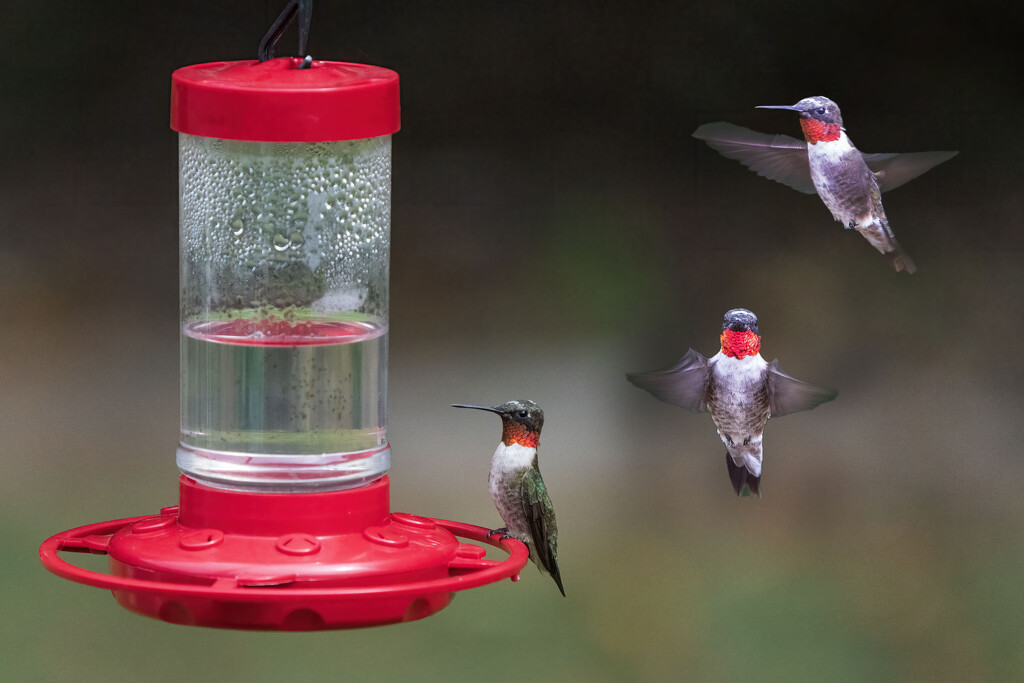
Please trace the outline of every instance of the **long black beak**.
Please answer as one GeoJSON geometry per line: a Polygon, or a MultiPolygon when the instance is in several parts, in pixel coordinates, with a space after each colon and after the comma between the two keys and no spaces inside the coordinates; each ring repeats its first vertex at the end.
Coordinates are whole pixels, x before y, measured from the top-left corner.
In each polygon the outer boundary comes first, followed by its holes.
{"type": "Polygon", "coordinates": [[[750,330],[749,326],[745,323],[741,322],[732,322],[728,327],[729,330],[736,332],[744,332],[750,330]]]}
{"type": "Polygon", "coordinates": [[[754,108],[773,109],[778,109],[795,111],[799,112],[802,111],[795,106],[789,105],[759,105],[754,108]]]}
{"type": "Polygon", "coordinates": [[[459,404],[452,404],[452,407],[461,408],[466,408],[482,410],[492,412],[500,415],[502,413],[496,407],[484,406],[479,405],[459,404]]]}

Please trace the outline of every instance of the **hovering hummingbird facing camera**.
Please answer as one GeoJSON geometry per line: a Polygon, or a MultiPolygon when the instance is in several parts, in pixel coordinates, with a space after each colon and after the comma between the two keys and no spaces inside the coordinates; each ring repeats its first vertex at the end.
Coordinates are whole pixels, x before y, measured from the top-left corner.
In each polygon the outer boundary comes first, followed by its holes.
{"type": "Polygon", "coordinates": [[[502,421],[502,437],[493,455],[489,479],[489,489],[495,505],[506,527],[490,531],[489,535],[500,533],[504,537],[513,537],[523,542],[528,548],[530,557],[540,570],[550,573],[564,598],[564,591],[557,562],[557,527],[553,505],[540,472],[537,449],[544,418],[543,410],[531,400],[514,400],[494,407],[453,403],[453,407],[479,409],[499,414],[502,421]]]}
{"type": "Polygon", "coordinates": [[[808,194],[818,194],[835,219],[847,228],[857,230],[870,244],[887,257],[896,271],[916,272],[916,266],[899,245],[888,223],[880,194],[897,187],[956,155],[956,151],[866,154],[860,153],[846,134],[838,104],[825,97],[818,96],[802,99],[794,105],[762,106],[756,108],[792,110],[799,113],[805,142],[783,135],[768,135],[723,122],[703,124],[692,134],[726,157],[737,160],[758,174],[808,194]]]}
{"type": "Polygon", "coordinates": [[[760,355],[760,338],[757,318],[749,309],[731,309],[725,314],[722,327],[720,351],[709,359],[691,349],[674,365],[659,371],[627,374],[629,381],[661,400],[694,412],[709,411],[727,450],[726,461],[732,485],[738,496],[753,494],[759,498],[762,467],[762,433],[769,418],[813,408],[836,397],[837,391],[797,380],[780,370],[777,359],[768,364],[760,355]]]}

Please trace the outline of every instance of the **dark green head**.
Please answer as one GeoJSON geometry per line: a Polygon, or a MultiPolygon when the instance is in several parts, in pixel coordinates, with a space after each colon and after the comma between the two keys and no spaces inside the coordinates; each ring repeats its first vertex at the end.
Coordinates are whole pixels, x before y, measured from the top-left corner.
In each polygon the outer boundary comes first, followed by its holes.
{"type": "Polygon", "coordinates": [[[759,335],[757,316],[747,309],[738,308],[729,310],[724,316],[722,327],[722,331],[729,330],[736,332],[742,332],[751,331],[759,335]]]}
{"type": "Polygon", "coordinates": [[[452,404],[453,407],[478,409],[495,413],[502,417],[503,422],[509,421],[520,425],[533,432],[540,432],[544,423],[544,412],[534,401],[525,399],[517,399],[495,406],[472,405],[466,404],[452,404]]]}
{"type": "Polygon", "coordinates": [[[501,417],[503,424],[503,440],[506,444],[532,442],[535,446],[535,440],[539,435],[544,423],[544,414],[542,409],[532,400],[519,399],[507,402],[497,406],[490,406],[459,404],[453,404],[453,407],[478,409],[496,413],[501,417]],[[526,435],[533,435],[532,439],[526,435]]]}
{"type": "Polygon", "coordinates": [[[842,120],[839,107],[835,102],[826,97],[820,96],[815,96],[802,99],[794,105],[763,105],[755,108],[781,109],[799,112],[801,118],[817,120],[825,124],[837,124],[842,128],[842,120]]]}

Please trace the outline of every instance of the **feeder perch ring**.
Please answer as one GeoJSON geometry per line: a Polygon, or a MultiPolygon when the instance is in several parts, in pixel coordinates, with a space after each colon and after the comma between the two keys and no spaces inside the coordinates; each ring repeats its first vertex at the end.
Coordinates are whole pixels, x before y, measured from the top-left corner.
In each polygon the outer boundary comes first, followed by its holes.
{"type": "MultiPolygon", "coordinates": [[[[219,518],[221,528],[194,528],[197,515],[176,506],[162,509],[159,514],[96,523],[61,532],[44,541],[38,553],[46,569],[63,578],[110,591],[122,606],[144,615],[179,624],[262,630],[316,630],[360,627],[417,620],[445,608],[459,591],[480,587],[507,578],[516,581],[529,558],[527,546],[513,538],[499,539],[484,527],[404,513],[384,513],[381,524],[367,525],[278,534],[236,527],[231,519],[219,518]],[[61,558],[62,551],[110,555],[111,574],[81,568],[61,558]],[[487,559],[487,549],[481,543],[509,553],[505,559],[487,559]],[[331,549],[352,553],[358,560],[346,561],[331,549]]],[[[213,491],[182,476],[182,502],[187,505],[222,495],[233,501],[246,494],[213,491]]],[[[368,489],[378,500],[387,495],[387,477],[368,489]]],[[[309,496],[281,496],[284,505],[304,497],[315,511],[317,502],[309,496]]],[[[339,501],[341,494],[313,494],[339,501]]],[[[241,526],[252,521],[239,517],[241,526]]],[[[328,520],[327,525],[346,524],[328,520]]]]}

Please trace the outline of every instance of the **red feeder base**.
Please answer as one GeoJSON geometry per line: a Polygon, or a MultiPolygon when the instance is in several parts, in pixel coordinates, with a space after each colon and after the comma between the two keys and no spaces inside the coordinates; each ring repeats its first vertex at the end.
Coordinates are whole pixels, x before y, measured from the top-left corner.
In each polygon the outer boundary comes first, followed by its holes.
{"type": "Polygon", "coordinates": [[[447,607],[455,592],[510,578],[515,581],[529,557],[525,546],[515,539],[493,540],[486,528],[389,511],[389,480],[386,476],[366,486],[343,491],[303,494],[269,494],[213,489],[181,475],[179,506],[161,509],[161,514],[99,523],[65,531],[50,538],[39,548],[43,564],[52,572],[70,580],[111,590],[119,603],[132,611],[173,623],[228,628],[275,630],[314,630],[358,627],[417,620],[447,607]],[[93,572],[65,562],[57,553],[62,551],[110,554],[111,575],[93,572]],[[457,536],[501,548],[510,554],[505,560],[487,560],[485,547],[459,541],[457,536]]]}

